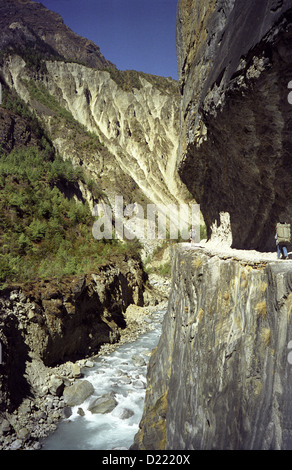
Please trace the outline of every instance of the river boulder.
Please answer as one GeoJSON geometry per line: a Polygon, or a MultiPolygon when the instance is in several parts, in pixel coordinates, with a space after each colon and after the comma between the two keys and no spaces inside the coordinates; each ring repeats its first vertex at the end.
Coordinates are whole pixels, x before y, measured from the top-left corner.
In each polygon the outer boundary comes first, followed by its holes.
{"type": "Polygon", "coordinates": [[[97,398],[89,405],[88,410],[92,412],[91,413],[95,414],[100,413],[104,414],[109,413],[116,407],[118,403],[115,398],[113,391],[102,396],[97,398]]]}
{"type": "Polygon", "coordinates": [[[89,381],[85,380],[81,380],[83,381],[76,381],[73,385],[66,387],[65,387],[63,395],[66,403],[69,406],[74,406],[82,404],[88,397],[94,393],[94,389],[92,384],[89,381]]]}

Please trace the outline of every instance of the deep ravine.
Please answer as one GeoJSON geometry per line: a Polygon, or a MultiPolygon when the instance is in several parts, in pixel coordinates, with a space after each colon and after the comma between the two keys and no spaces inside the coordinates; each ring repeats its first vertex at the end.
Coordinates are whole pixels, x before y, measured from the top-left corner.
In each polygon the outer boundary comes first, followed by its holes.
{"type": "Polygon", "coordinates": [[[161,325],[165,310],[158,310],[152,317],[153,329],[140,337],[134,342],[122,345],[108,355],[98,357],[94,363],[94,367],[84,370],[84,376],[79,380],[88,380],[94,386],[94,394],[87,399],[82,405],[73,407],[71,416],[60,423],[56,431],[43,442],[42,450],[97,450],[128,449],[131,445],[136,434],[143,410],[146,385],[146,377],[147,365],[151,352],[157,345],[161,332],[161,325]],[[95,398],[111,393],[117,404],[110,413],[101,413],[93,414],[88,408],[95,398]]]}

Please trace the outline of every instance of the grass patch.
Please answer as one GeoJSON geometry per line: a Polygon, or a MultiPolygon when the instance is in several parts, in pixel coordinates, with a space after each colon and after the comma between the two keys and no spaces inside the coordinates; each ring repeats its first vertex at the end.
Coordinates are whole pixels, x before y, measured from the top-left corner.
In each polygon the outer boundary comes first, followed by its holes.
{"type": "Polygon", "coordinates": [[[169,262],[167,262],[163,264],[156,268],[156,273],[159,275],[163,277],[170,277],[171,275],[171,263],[169,262]]]}

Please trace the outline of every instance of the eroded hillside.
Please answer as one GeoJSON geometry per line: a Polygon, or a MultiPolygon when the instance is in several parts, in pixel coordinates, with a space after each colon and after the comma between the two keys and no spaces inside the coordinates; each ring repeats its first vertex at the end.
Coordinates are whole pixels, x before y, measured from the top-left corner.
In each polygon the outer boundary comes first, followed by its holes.
{"type": "Polygon", "coordinates": [[[22,99],[27,102],[40,118],[52,139],[55,147],[64,158],[69,158],[75,165],[83,165],[97,181],[102,178],[104,189],[108,196],[118,195],[117,179],[121,180],[120,175],[129,175],[149,200],[155,203],[167,203],[184,200],[187,192],[177,177],[176,166],[176,156],[178,141],[178,94],[174,83],[170,82],[163,92],[146,77],[140,76],[136,78],[138,86],[126,92],[112,78],[108,71],[99,71],[77,64],[67,63],[60,61],[46,62],[46,73],[41,75],[31,73],[24,60],[17,55],[6,58],[3,65],[2,74],[5,83],[14,88],[22,99]],[[97,136],[100,146],[95,148],[78,148],[79,138],[67,121],[60,123],[60,112],[56,109],[58,105],[63,109],[88,131],[97,136]]]}

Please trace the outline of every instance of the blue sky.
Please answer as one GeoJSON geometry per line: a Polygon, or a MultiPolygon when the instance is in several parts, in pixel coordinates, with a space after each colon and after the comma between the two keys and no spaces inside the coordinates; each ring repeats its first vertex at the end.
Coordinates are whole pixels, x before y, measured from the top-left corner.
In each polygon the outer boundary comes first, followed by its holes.
{"type": "Polygon", "coordinates": [[[70,27],[74,32],[93,41],[100,47],[101,53],[121,70],[132,69],[156,75],[170,77],[177,79],[176,47],[175,42],[177,0],[39,0],[43,5],[61,15],[66,25],[70,27]]]}

